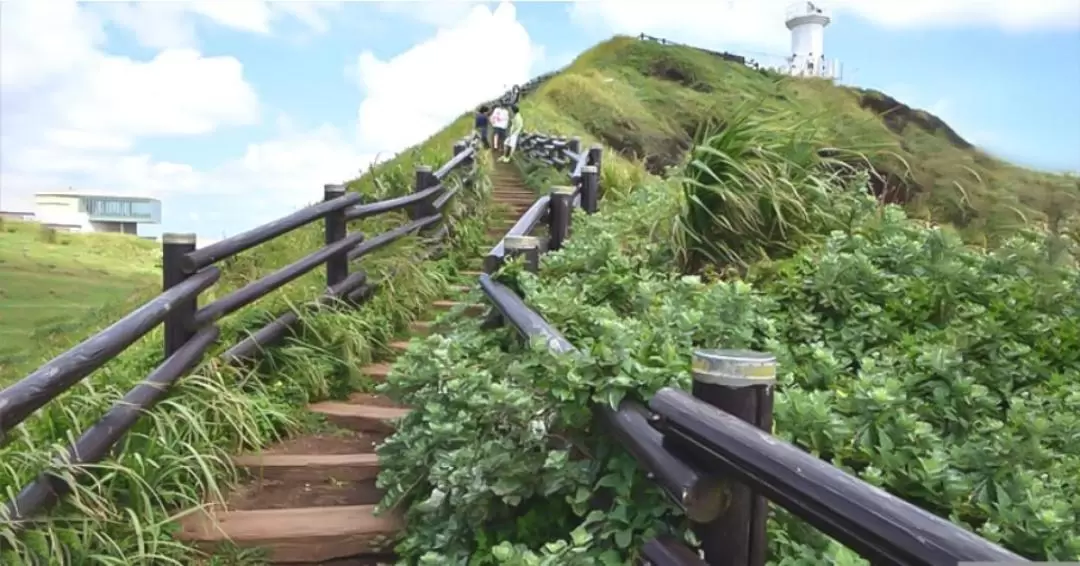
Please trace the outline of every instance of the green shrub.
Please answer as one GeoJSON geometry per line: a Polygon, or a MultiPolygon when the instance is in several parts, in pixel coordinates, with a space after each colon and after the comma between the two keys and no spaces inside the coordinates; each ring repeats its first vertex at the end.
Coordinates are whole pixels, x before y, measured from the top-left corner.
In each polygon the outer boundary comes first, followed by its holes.
{"type": "MultiPolygon", "coordinates": [[[[954,232],[909,219],[899,207],[878,205],[861,176],[816,180],[821,192],[807,198],[795,181],[771,191],[759,186],[743,228],[720,227],[723,240],[748,267],[743,276],[681,276],[679,240],[672,233],[682,208],[683,184],[676,180],[647,182],[604,203],[598,215],[575,214],[572,237],[564,249],[544,256],[538,277],[512,263],[499,275],[578,348],[578,353],[555,357],[540,344],[519,347],[511,330],[481,331],[476,321],[460,319],[403,357],[385,389],[415,409],[380,451],[387,505],[407,509],[407,534],[397,548],[406,564],[515,564],[571,565],[628,563],[647,539],[665,531],[691,540],[684,520],[604,430],[596,430],[588,404],[647,398],[660,387],[689,385],[691,350],[703,347],[750,348],[775,353],[781,365],[775,412],[777,434],[837,466],[1035,560],[1064,560],[1080,555],[1080,499],[1071,485],[1080,474],[1080,443],[1080,273],[1074,264],[1047,262],[1045,235],[1024,232],[992,252],[966,247],[954,232]],[[768,211],[786,207],[785,221],[800,227],[797,246],[770,231],[768,211]],[[809,199],[818,209],[808,215],[801,199],[809,199]]],[[[861,563],[861,558],[777,509],[770,522],[770,563],[783,565],[861,563]]],[[[801,171],[783,169],[807,153],[797,144],[754,153],[746,169],[780,169],[777,179],[797,179],[801,171]]],[[[725,163],[739,176],[746,157],[725,163]]],[[[742,147],[769,148],[765,140],[749,139],[742,147]]],[[[718,230],[712,220],[695,229],[718,230]]]]}

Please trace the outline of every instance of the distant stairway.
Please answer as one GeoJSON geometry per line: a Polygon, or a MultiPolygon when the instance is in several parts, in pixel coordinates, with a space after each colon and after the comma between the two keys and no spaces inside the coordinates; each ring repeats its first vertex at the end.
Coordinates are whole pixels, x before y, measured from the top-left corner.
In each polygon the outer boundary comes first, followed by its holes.
{"type": "MultiPolygon", "coordinates": [[[[383,493],[375,486],[380,467],[374,448],[393,431],[393,422],[410,410],[378,395],[355,393],[347,400],[314,403],[308,409],[323,416],[335,427],[331,432],[294,437],[258,453],[238,455],[234,460],[237,466],[247,471],[253,479],[230,494],[225,504],[187,515],[181,522],[178,537],[211,552],[217,545],[230,541],[239,548],[263,548],[271,564],[319,564],[341,566],[373,565],[393,561],[392,542],[402,526],[401,515],[387,513],[376,517],[373,512],[383,493]]],[[[516,166],[497,162],[492,178],[497,213],[488,233],[493,246],[537,197],[525,187],[516,166]]],[[[450,297],[434,302],[428,314],[433,318],[462,304],[457,296],[469,291],[480,271],[466,271],[450,297]]],[[[390,360],[369,365],[363,370],[375,383],[384,381],[394,362],[390,360]]],[[[416,321],[410,328],[410,336],[425,336],[432,331],[433,320],[416,321]]],[[[390,345],[398,354],[408,348],[408,336],[390,345]]],[[[487,309],[485,305],[467,305],[466,312],[477,316],[487,309]]],[[[480,257],[474,265],[479,270],[480,257]]]]}

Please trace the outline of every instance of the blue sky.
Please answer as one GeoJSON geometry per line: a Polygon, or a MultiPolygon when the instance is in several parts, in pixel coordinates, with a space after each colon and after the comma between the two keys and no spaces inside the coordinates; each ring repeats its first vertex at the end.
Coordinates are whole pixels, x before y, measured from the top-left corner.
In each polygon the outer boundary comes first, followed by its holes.
{"type": "MultiPolygon", "coordinates": [[[[580,52],[616,33],[645,33],[695,45],[744,53],[762,59],[789,51],[783,16],[786,3],[769,0],[544,3],[400,2],[266,2],[243,0],[209,2],[75,3],[58,0],[3,0],[0,4],[0,208],[32,209],[30,197],[35,191],[65,189],[155,195],[163,200],[163,224],[143,232],[189,231],[211,240],[253,227],[319,198],[322,184],[351,178],[370,161],[422,140],[474,104],[501,92],[505,87],[567,63],[580,52]]],[[[825,38],[826,55],[844,63],[846,83],[883,90],[904,102],[937,114],[972,142],[1015,163],[1052,170],[1080,170],[1080,18],[1080,4],[1074,0],[1041,0],[1037,4],[1010,0],[835,0],[825,38]]]]}

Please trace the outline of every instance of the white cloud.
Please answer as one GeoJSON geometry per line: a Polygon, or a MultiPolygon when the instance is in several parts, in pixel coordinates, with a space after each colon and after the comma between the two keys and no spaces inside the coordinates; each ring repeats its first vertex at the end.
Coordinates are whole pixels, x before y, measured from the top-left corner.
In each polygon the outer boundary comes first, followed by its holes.
{"type": "Polygon", "coordinates": [[[32,191],[90,181],[96,188],[123,191],[151,191],[164,184],[162,180],[185,176],[185,165],[153,162],[148,156],[126,154],[141,137],[209,134],[223,126],[255,123],[260,113],[257,95],[244,78],[241,64],[233,57],[207,57],[191,49],[166,49],[149,61],[138,61],[102,51],[104,18],[92,8],[68,1],[0,2],[0,50],[3,54],[0,79],[0,145],[0,179],[6,204],[26,202],[32,191]],[[144,173],[151,173],[157,181],[148,180],[144,173]]]}
{"type": "MultiPolygon", "coordinates": [[[[5,208],[29,208],[32,192],[71,186],[78,189],[149,194],[164,199],[164,231],[197,231],[201,236],[220,237],[272,219],[321,198],[323,184],[353,178],[379,154],[395,153],[433,134],[471,106],[527,79],[544,51],[532,43],[510,2],[493,9],[476,5],[463,17],[449,19],[431,38],[386,61],[366,52],[357,58],[355,77],[364,96],[357,112],[358,124],[299,128],[286,116],[277,116],[277,134],[271,139],[249,144],[241,155],[224,159],[220,165],[202,169],[162,159],[140,149],[139,141],[150,137],[185,136],[200,143],[213,144],[212,134],[226,126],[252,123],[261,117],[257,96],[245,79],[241,62],[230,56],[208,57],[197,51],[194,39],[177,20],[191,19],[194,8],[135,7],[154,16],[160,29],[157,55],[146,62],[106,53],[103,48],[107,22],[117,23],[125,16],[93,5],[38,1],[3,5],[4,74],[0,99],[1,143],[0,180],[5,208]]],[[[262,34],[268,19],[253,4],[243,10],[224,5],[214,18],[235,28],[262,34]]],[[[279,8],[314,30],[320,26],[321,10],[311,3],[290,3],[279,8]]]]}
{"type": "Polygon", "coordinates": [[[377,4],[378,9],[384,13],[405,16],[418,22],[438,27],[448,27],[457,25],[470,14],[473,8],[481,2],[477,0],[430,1],[420,3],[409,1],[393,1],[381,2],[377,4]]]}
{"type": "MultiPolygon", "coordinates": [[[[783,23],[790,0],[732,0],[709,2],[697,0],[669,0],[662,2],[643,0],[576,0],[568,9],[572,20],[581,26],[603,35],[618,33],[633,35],[643,33],[692,44],[713,47],[745,46],[786,53],[790,36],[783,23]]],[[[850,13],[887,27],[990,26],[1016,31],[1036,29],[1080,29],[1080,2],[1072,0],[903,0],[828,0],[820,3],[840,18],[850,13]]]]}
{"type": "Polygon", "coordinates": [[[111,24],[130,30],[139,43],[145,47],[157,49],[174,48],[191,48],[197,45],[196,23],[201,19],[232,30],[264,35],[272,33],[272,22],[290,18],[295,19],[317,33],[325,32],[329,27],[326,12],[338,9],[342,2],[269,2],[262,0],[192,0],[186,1],[164,0],[143,0],[138,2],[121,2],[101,4],[101,11],[111,24]]]}
{"type": "Polygon", "coordinates": [[[857,13],[861,16],[884,25],[896,27],[939,26],[981,26],[996,27],[1013,31],[1025,31],[1039,29],[1069,29],[1080,28],[1080,4],[1075,0],[1040,0],[1036,2],[1025,0],[910,0],[903,1],[840,0],[834,2],[838,9],[857,13]]]}
{"type": "Polygon", "coordinates": [[[370,152],[393,152],[421,141],[473,106],[502,93],[511,86],[529,80],[534,65],[544,52],[532,42],[526,29],[517,19],[515,6],[504,1],[493,10],[485,6],[473,6],[466,16],[451,27],[441,28],[433,37],[386,61],[382,61],[369,52],[361,53],[355,66],[359,84],[366,95],[358,110],[358,134],[361,147],[370,152]]]}

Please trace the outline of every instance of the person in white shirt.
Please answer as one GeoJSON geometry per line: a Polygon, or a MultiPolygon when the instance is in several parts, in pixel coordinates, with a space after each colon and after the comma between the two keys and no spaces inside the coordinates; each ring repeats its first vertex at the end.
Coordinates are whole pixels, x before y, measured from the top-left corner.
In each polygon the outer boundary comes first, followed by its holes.
{"type": "Polygon", "coordinates": [[[505,149],[504,154],[500,161],[505,162],[509,162],[517,145],[518,140],[523,130],[524,125],[522,115],[518,106],[515,104],[511,106],[513,117],[511,121],[509,136],[505,144],[505,149]]]}
{"type": "Polygon", "coordinates": [[[506,139],[510,120],[509,112],[504,103],[500,101],[497,107],[492,111],[490,120],[493,132],[493,147],[496,152],[500,151],[506,139]]]}

